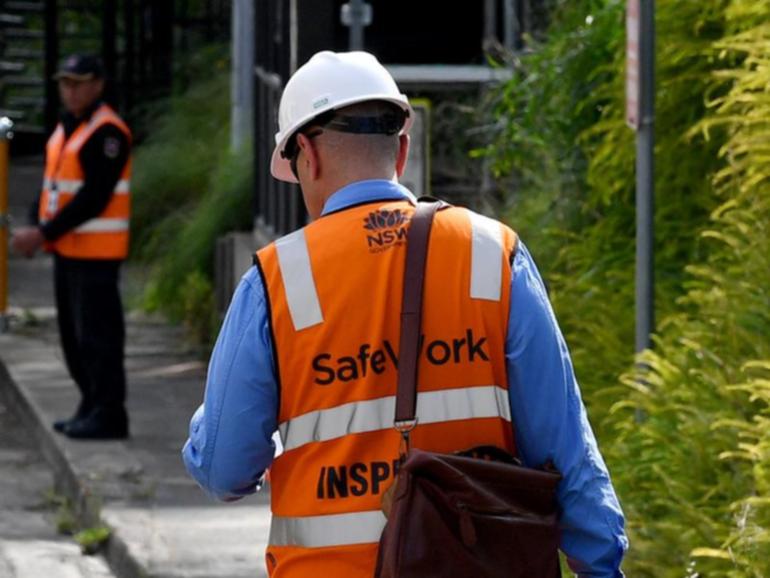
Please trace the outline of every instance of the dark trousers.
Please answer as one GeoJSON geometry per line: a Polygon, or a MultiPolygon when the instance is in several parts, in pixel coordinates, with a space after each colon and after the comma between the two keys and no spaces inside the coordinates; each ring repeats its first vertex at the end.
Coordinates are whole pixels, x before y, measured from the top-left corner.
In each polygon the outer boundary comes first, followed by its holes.
{"type": "Polygon", "coordinates": [[[71,376],[76,383],[82,396],[81,408],[86,411],[97,409],[123,413],[126,391],[126,383],[124,367],[124,354],[125,332],[123,310],[118,286],[120,261],[106,260],[83,260],[71,259],[54,255],[54,278],[59,330],[66,363],[71,376]]]}

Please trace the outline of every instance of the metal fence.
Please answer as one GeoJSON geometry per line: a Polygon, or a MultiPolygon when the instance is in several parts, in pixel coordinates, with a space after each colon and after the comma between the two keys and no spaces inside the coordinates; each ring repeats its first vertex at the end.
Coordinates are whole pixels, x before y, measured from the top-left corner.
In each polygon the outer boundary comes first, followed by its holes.
{"type": "Polygon", "coordinates": [[[86,52],[102,55],[107,77],[105,99],[117,107],[130,120],[137,106],[169,93],[173,82],[180,80],[177,65],[200,46],[213,42],[227,42],[230,34],[230,0],[55,0],[21,1],[0,0],[0,110],[17,122],[17,135],[36,134],[40,136],[40,147],[57,122],[59,105],[57,88],[52,76],[61,57],[71,53],[86,52]]]}
{"type": "Polygon", "coordinates": [[[255,129],[254,149],[255,159],[255,182],[256,186],[254,208],[255,224],[268,238],[283,235],[305,224],[306,215],[298,186],[278,181],[270,175],[269,169],[277,123],[278,106],[284,83],[290,73],[297,47],[292,48],[291,22],[292,10],[297,8],[295,2],[262,1],[257,3],[255,13],[255,37],[254,117],[255,129]]]}

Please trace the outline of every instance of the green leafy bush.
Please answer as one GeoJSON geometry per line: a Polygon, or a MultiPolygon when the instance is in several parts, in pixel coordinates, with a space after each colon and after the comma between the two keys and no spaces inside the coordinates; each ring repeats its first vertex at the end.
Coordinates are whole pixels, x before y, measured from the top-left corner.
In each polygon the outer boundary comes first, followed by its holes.
{"type": "MultiPolygon", "coordinates": [[[[770,99],[765,88],[770,82],[769,25],[764,23],[715,43],[715,47],[725,51],[723,62],[741,62],[738,66],[720,71],[715,77],[730,90],[710,103],[715,111],[695,127],[706,134],[716,127],[726,129],[728,137],[719,153],[725,165],[712,176],[722,204],[713,212],[711,225],[700,234],[709,249],[705,260],[687,267],[687,294],[679,301],[680,313],[667,317],[660,326],[654,352],[645,352],[638,368],[622,377],[629,392],[626,400],[615,405],[611,421],[618,436],[610,451],[617,465],[616,477],[625,495],[636,548],[627,565],[634,576],[681,576],[688,566],[695,575],[742,577],[770,576],[770,338],[770,158],[767,153],[770,136],[770,99]],[[623,461],[634,455],[633,465],[623,461]]],[[[735,18],[743,17],[747,2],[734,2],[726,15],[735,18]]]]}
{"type": "Polygon", "coordinates": [[[656,262],[657,333],[654,348],[633,361],[634,189],[634,137],[623,121],[624,39],[622,1],[582,1],[563,8],[557,16],[546,44],[524,59],[518,75],[497,97],[498,139],[489,150],[506,182],[515,185],[509,218],[534,251],[550,285],[551,296],[571,348],[588,407],[627,516],[631,548],[624,567],[631,577],[770,577],[770,235],[770,54],[770,4],[748,0],[661,0],[657,1],[656,262]]]}

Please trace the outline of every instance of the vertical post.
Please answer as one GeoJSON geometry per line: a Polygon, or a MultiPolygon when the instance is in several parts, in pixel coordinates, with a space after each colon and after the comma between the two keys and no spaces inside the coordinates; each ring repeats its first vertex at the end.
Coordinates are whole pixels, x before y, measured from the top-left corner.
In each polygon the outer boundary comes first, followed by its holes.
{"type": "Polygon", "coordinates": [[[507,50],[512,51],[519,48],[519,39],[521,35],[520,24],[514,0],[504,0],[504,20],[503,43],[507,50]]]}
{"type": "Polygon", "coordinates": [[[45,0],[44,9],[45,31],[45,63],[44,67],[45,97],[45,110],[44,114],[45,128],[47,134],[52,133],[57,122],[59,101],[57,83],[52,79],[58,67],[59,53],[58,18],[56,0],[45,0]]]}
{"type": "Polygon", "coordinates": [[[138,74],[138,85],[141,90],[140,100],[146,98],[147,94],[146,88],[148,83],[147,79],[148,61],[147,50],[148,38],[147,25],[146,27],[148,13],[147,0],[138,0],[139,4],[138,10],[139,14],[138,21],[138,47],[137,52],[138,74]]]}
{"type": "Polygon", "coordinates": [[[104,0],[103,5],[102,32],[102,57],[104,64],[106,83],[104,100],[114,106],[118,108],[117,73],[117,51],[116,47],[117,27],[117,0],[104,0]]]}
{"type": "Polygon", "coordinates": [[[650,347],[651,343],[651,335],[654,328],[654,159],[655,39],[655,0],[637,0],[639,4],[639,114],[636,141],[636,296],[636,336],[635,343],[637,352],[650,347]]]}
{"type": "Polygon", "coordinates": [[[497,38],[497,11],[496,0],[484,0],[484,15],[483,46],[485,48],[497,38]]]}
{"type": "Polygon", "coordinates": [[[13,122],[8,117],[1,117],[0,122],[0,334],[8,330],[8,323],[7,309],[8,305],[8,240],[9,236],[8,197],[9,153],[9,141],[12,137],[13,122]]]}
{"type": "Polygon", "coordinates": [[[243,145],[251,140],[254,75],[254,5],[252,0],[234,0],[232,4],[232,59],[231,82],[231,146],[235,151],[240,150],[243,145]]]}
{"type": "Polygon", "coordinates": [[[172,85],[173,34],[174,30],[174,2],[147,2],[151,17],[150,31],[151,37],[150,55],[151,71],[151,80],[157,92],[165,93],[172,85]]]}
{"type": "Polygon", "coordinates": [[[350,0],[341,7],[341,20],[343,24],[349,27],[349,50],[363,50],[364,46],[364,28],[370,24],[372,20],[372,6],[363,0],[350,0]]]}
{"type": "Polygon", "coordinates": [[[134,4],[133,0],[124,0],[123,8],[124,28],[125,41],[123,58],[124,62],[122,90],[124,109],[123,109],[127,116],[130,116],[133,108],[134,96],[134,66],[135,56],[134,19],[134,4]]]}

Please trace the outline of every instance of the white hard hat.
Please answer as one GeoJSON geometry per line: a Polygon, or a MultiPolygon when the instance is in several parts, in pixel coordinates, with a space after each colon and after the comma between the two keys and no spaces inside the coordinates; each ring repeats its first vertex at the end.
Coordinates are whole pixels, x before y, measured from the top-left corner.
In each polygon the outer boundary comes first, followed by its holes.
{"type": "Polygon", "coordinates": [[[276,179],[296,183],[297,179],[291,171],[290,160],[281,156],[288,142],[298,129],[316,117],[326,112],[364,101],[379,100],[390,102],[396,105],[407,113],[406,121],[398,134],[407,134],[414,120],[414,113],[405,95],[400,92],[392,76],[372,54],[361,51],[342,53],[324,51],[316,54],[305,64],[297,70],[287,83],[281,98],[279,109],[279,129],[275,136],[276,145],[271,158],[271,173],[276,179]]]}

